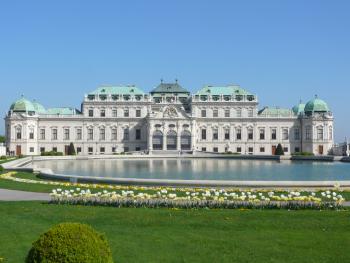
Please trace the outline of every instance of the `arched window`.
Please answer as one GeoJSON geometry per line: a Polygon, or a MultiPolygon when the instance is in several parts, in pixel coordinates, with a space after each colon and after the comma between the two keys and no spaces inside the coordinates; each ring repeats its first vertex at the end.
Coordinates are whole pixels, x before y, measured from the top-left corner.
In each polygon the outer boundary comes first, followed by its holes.
{"type": "Polygon", "coordinates": [[[154,150],[162,150],[163,148],[163,133],[161,131],[157,130],[153,132],[152,141],[152,146],[154,150]]]}
{"type": "Polygon", "coordinates": [[[170,130],[169,132],[168,130],[167,137],[167,150],[176,150],[177,146],[177,134],[174,130],[170,130]]]}
{"type": "Polygon", "coordinates": [[[181,137],[181,150],[191,150],[191,135],[190,131],[186,130],[184,130],[183,132],[182,130],[181,137]]]}

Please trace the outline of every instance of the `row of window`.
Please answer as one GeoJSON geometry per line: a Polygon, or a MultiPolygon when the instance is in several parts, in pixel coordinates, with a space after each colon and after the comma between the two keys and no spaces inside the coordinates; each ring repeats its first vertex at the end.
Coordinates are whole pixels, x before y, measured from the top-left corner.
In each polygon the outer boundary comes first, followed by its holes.
{"type": "MultiPolygon", "coordinates": [[[[98,150],[100,154],[102,154],[106,153],[106,147],[100,147],[96,149],[93,149],[95,148],[90,146],[85,149],[87,149],[87,153],[92,154],[94,153],[94,150],[98,150]]],[[[82,152],[82,147],[78,146],[80,147],[76,147],[76,153],[78,154],[82,152]]],[[[124,152],[128,152],[130,151],[129,147],[126,146],[122,148],[124,152]]],[[[135,146],[135,151],[140,151],[143,149],[139,146],[135,146]]],[[[111,152],[114,153],[115,153],[117,148],[114,146],[112,147],[111,148],[111,152]]],[[[46,148],[44,147],[40,147],[40,152],[45,152],[46,150],[46,148]]],[[[65,148],[65,154],[67,154],[68,149],[69,145],[66,145],[65,148]]],[[[52,147],[51,150],[55,152],[57,152],[57,147],[52,147]]],[[[30,152],[34,152],[34,147],[30,147],[30,152]]]]}
{"type": "MultiPolygon", "coordinates": [[[[100,109],[99,111],[99,115],[97,115],[95,110],[93,109],[89,109],[88,112],[88,116],[91,117],[98,117],[96,116],[103,117],[107,117],[106,110],[104,109],[100,109]]],[[[118,112],[117,109],[112,109],[111,113],[111,117],[122,117],[120,116],[118,116],[118,112]]],[[[130,117],[130,113],[129,109],[124,109],[123,112],[122,116],[124,117],[130,117]]],[[[141,117],[141,109],[136,109],[135,112],[135,117],[141,117]]]]}
{"type": "MultiPolygon", "coordinates": [[[[230,109],[224,109],[224,117],[227,118],[231,117],[231,113],[230,109]]],[[[219,117],[219,110],[217,109],[213,109],[212,112],[212,117],[216,118],[219,117]]],[[[204,117],[209,117],[207,113],[208,110],[206,109],[202,109],[201,112],[201,117],[206,118],[204,117]]],[[[235,117],[242,117],[242,109],[236,109],[235,112],[236,113],[235,117]]],[[[252,109],[248,109],[248,117],[254,117],[254,110],[252,109]]]]}
{"type": "MultiPolygon", "coordinates": [[[[236,153],[242,153],[242,147],[236,147],[236,153]]],[[[252,147],[248,147],[248,153],[252,153],[251,154],[254,152],[254,148],[252,147]]],[[[260,147],[259,150],[260,153],[265,153],[265,147],[260,147]]],[[[212,150],[212,152],[219,152],[219,151],[218,147],[213,147],[212,150]]],[[[287,147],[283,147],[283,151],[287,153],[289,150],[289,148],[287,147]]],[[[201,150],[203,152],[207,152],[207,147],[202,147],[201,150]]],[[[300,151],[299,147],[295,147],[295,152],[300,152],[300,151]]],[[[229,147],[225,147],[225,152],[228,152],[229,147]]]]}

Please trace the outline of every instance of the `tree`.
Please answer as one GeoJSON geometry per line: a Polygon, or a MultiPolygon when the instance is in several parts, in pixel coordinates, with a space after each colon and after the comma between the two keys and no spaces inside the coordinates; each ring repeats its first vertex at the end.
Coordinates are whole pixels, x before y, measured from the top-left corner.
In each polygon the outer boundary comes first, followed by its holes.
{"type": "Polygon", "coordinates": [[[275,154],[276,155],[284,155],[284,152],[281,144],[279,143],[276,149],[275,154]]]}
{"type": "Polygon", "coordinates": [[[76,155],[75,147],[74,146],[72,142],[71,142],[68,149],[68,155],[76,155]]]}
{"type": "Polygon", "coordinates": [[[0,136],[0,143],[4,143],[6,140],[5,136],[1,135],[0,136]]]}

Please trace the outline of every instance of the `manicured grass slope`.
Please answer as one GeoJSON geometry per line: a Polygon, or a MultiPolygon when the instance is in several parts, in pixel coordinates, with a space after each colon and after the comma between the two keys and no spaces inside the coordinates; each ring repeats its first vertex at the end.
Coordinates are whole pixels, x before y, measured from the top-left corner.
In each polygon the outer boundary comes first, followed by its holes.
{"type": "Polygon", "coordinates": [[[10,262],[22,262],[31,244],[39,235],[53,225],[65,221],[86,223],[105,233],[111,246],[115,262],[265,262],[303,262],[308,263],[333,262],[350,262],[350,254],[348,250],[350,243],[350,211],[328,211],[244,210],[179,210],[157,209],[121,209],[109,207],[90,207],[55,205],[44,204],[37,202],[0,202],[0,229],[1,233],[0,246],[0,257],[5,257],[10,262]]]}

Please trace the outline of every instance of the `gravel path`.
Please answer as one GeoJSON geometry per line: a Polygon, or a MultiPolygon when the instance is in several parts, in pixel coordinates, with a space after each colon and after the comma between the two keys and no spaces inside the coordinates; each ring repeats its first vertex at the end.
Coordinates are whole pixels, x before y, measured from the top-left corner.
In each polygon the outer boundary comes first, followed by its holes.
{"type": "Polygon", "coordinates": [[[28,201],[37,200],[46,201],[50,200],[50,197],[48,193],[40,193],[30,192],[20,191],[14,190],[0,189],[0,201],[28,201]]]}

